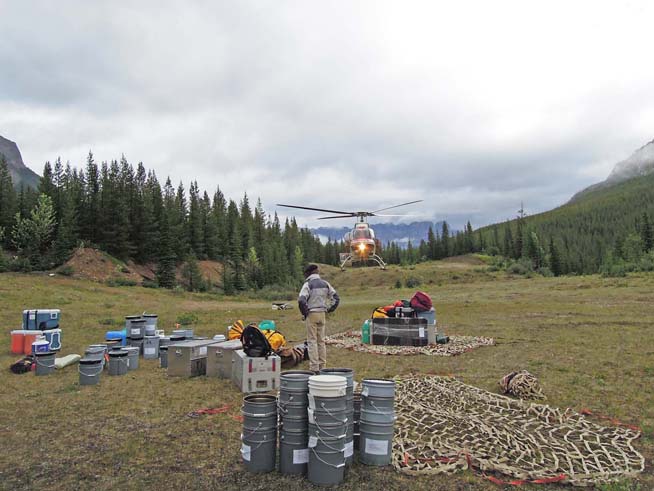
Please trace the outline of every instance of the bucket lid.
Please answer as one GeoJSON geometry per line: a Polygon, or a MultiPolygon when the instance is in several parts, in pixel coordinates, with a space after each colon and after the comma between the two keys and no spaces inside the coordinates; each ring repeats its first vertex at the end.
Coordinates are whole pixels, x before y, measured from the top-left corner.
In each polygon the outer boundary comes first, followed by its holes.
{"type": "Polygon", "coordinates": [[[159,316],[156,314],[143,314],[143,316],[141,317],[148,318],[156,318],[159,316]]]}
{"type": "Polygon", "coordinates": [[[55,352],[49,351],[45,352],[37,352],[34,354],[38,357],[54,356],[55,354],[55,352]]]}
{"type": "Polygon", "coordinates": [[[168,345],[163,345],[165,346],[160,346],[159,349],[161,351],[167,351],[169,347],[168,345]]]}
{"type": "Polygon", "coordinates": [[[142,324],[141,323],[145,324],[146,322],[146,320],[142,318],[135,318],[137,319],[132,319],[131,322],[132,325],[136,323],[142,324]]]}
{"type": "Polygon", "coordinates": [[[345,387],[347,385],[347,381],[345,377],[341,376],[333,375],[314,375],[309,378],[309,385],[313,386],[345,387]]]}
{"type": "Polygon", "coordinates": [[[123,349],[114,349],[109,352],[109,356],[112,357],[123,357],[128,356],[128,351],[127,351],[123,349]]]}
{"type": "Polygon", "coordinates": [[[128,320],[140,319],[142,317],[139,315],[129,315],[131,316],[126,316],[125,319],[128,320]]]}
{"type": "Polygon", "coordinates": [[[103,360],[99,358],[80,358],[79,362],[81,365],[85,365],[100,364],[103,360]]]}
{"type": "Polygon", "coordinates": [[[33,346],[49,345],[50,344],[49,341],[45,340],[37,340],[32,343],[33,346]]]}

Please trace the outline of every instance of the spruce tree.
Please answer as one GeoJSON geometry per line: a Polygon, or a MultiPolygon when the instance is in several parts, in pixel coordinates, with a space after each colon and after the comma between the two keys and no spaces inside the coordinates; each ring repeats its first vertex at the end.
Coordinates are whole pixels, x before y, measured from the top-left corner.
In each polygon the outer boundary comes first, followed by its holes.
{"type": "Polygon", "coordinates": [[[441,236],[441,249],[442,257],[449,257],[451,252],[450,239],[449,226],[445,220],[442,225],[441,236]]]}
{"type": "Polygon", "coordinates": [[[11,176],[4,155],[0,154],[0,228],[5,230],[4,239],[0,239],[0,249],[3,244],[8,247],[10,244],[10,232],[13,226],[14,221],[14,217],[17,211],[16,202],[16,196],[11,176]]]}
{"type": "Polygon", "coordinates": [[[173,238],[169,224],[167,213],[163,213],[161,221],[161,228],[160,232],[161,238],[156,276],[157,282],[160,287],[169,288],[174,288],[176,281],[176,257],[172,246],[173,238]]]}
{"type": "Polygon", "coordinates": [[[641,229],[640,234],[642,239],[644,251],[648,252],[653,249],[654,243],[653,226],[651,222],[647,213],[643,212],[641,220],[641,229]]]}
{"type": "Polygon", "coordinates": [[[560,276],[562,273],[562,268],[560,255],[558,250],[554,242],[553,237],[550,237],[549,250],[549,257],[550,269],[555,276],[560,276]]]}

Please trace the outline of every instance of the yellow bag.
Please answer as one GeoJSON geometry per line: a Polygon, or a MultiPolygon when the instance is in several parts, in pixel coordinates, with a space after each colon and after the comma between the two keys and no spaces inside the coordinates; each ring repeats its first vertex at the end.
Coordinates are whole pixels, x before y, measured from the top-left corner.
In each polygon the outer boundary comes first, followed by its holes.
{"type": "Polygon", "coordinates": [[[242,333],[244,328],[243,322],[242,320],[238,320],[234,322],[234,324],[229,328],[228,333],[228,339],[231,340],[240,339],[242,333]]]}
{"type": "Polygon", "coordinates": [[[374,318],[385,318],[389,317],[386,311],[381,307],[374,309],[372,316],[374,318]]]}
{"type": "Polygon", "coordinates": [[[286,344],[286,341],[284,335],[278,331],[274,330],[266,330],[262,331],[268,340],[273,350],[276,351],[286,344]]]}

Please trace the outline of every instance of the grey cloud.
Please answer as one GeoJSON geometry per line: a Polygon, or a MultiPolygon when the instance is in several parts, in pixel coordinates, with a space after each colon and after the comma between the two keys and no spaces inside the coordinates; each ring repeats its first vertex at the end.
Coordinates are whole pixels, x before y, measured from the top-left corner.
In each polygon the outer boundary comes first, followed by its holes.
{"type": "MultiPolygon", "coordinates": [[[[400,7],[392,2],[119,2],[4,2],[0,19],[0,134],[18,142],[28,164],[38,171],[46,159],[63,158],[81,166],[89,148],[103,161],[125,154],[129,160],[154,168],[162,181],[169,174],[174,181],[196,179],[211,193],[218,184],[228,196],[238,200],[246,190],[253,201],[259,195],[269,212],[275,212],[274,203],[283,201],[321,207],[370,208],[423,198],[425,202],[405,211],[477,226],[513,216],[522,199],[532,214],[561,204],[578,190],[605,177],[613,164],[650,139],[654,120],[654,72],[644,64],[624,72],[628,50],[645,55],[647,44],[629,44],[637,29],[624,33],[622,50],[609,51],[597,61],[587,46],[607,46],[600,33],[590,30],[582,44],[565,46],[567,21],[549,45],[542,45],[539,26],[532,19],[520,28],[500,18],[489,19],[499,40],[485,35],[486,24],[468,16],[470,6],[417,5],[400,7]],[[448,26],[448,17],[471,24],[448,26]],[[615,63],[615,76],[605,67],[615,63]],[[501,37],[515,29],[517,37],[501,37]]],[[[631,19],[628,12],[613,13],[606,7],[593,9],[593,15],[631,19]]],[[[297,213],[304,223],[315,225],[315,215],[297,213]]],[[[572,24],[584,11],[566,11],[572,24]]],[[[551,10],[567,8],[555,2],[551,10]]]]}

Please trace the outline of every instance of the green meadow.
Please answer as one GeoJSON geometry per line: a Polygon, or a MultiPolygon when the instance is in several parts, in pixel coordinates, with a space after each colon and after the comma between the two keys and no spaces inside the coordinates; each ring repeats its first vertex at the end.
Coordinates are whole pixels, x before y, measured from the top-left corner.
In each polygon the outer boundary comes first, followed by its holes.
{"type": "MultiPolygon", "coordinates": [[[[243,395],[227,380],[199,377],[191,379],[168,378],[155,360],[140,360],[140,368],[122,377],[110,377],[104,372],[99,385],[79,387],[77,366],[68,367],[48,377],[12,374],[8,367],[18,356],[10,354],[10,330],[19,329],[23,308],[60,308],[62,312],[63,345],[61,354],[82,353],[88,344],[103,342],[105,330],[121,329],[125,316],[145,311],[159,314],[159,327],[169,333],[179,317],[195,318],[195,334],[205,336],[223,333],[236,318],[250,323],[272,318],[291,343],[304,340],[304,326],[294,301],[292,311],[272,311],[270,298],[261,298],[255,293],[230,297],[134,287],[118,287],[65,277],[36,274],[1,274],[0,279],[0,355],[2,392],[0,407],[0,489],[313,489],[307,480],[274,474],[250,475],[240,463],[240,424],[237,419],[243,395]],[[227,413],[193,418],[186,416],[192,410],[230,405],[227,413]]],[[[643,435],[635,446],[646,456],[646,471],[638,479],[597,488],[607,490],[654,490],[651,462],[654,455],[654,274],[644,273],[618,278],[587,276],[525,278],[489,271],[477,262],[464,259],[424,263],[411,268],[337,270],[325,267],[323,276],[339,290],[342,306],[328,318],[328,333],[358,328],[375,307],[411,296],[416,289],[427,291],[434,299],[438,321],[447,334],[490,336],[496,340],[496,346],[482,347],[456,357],[380,356],[328,347],[328,364],[354,368],[356,379],[423,373],[454,375],[465,383],[496,392],[502,375],[523,368],[537,376],[551,406],[587,409],[643,428],[643,435]]],[[[471,471],[431,477],[408,477],[388,469],[354,464],[340,489],[403,489],[483,490],[499,488],[471,471]]],[[[571,489],[551,483],[546,489],[571,489]]]]}

